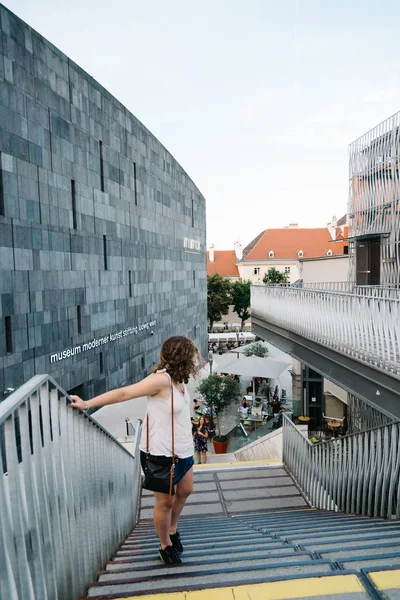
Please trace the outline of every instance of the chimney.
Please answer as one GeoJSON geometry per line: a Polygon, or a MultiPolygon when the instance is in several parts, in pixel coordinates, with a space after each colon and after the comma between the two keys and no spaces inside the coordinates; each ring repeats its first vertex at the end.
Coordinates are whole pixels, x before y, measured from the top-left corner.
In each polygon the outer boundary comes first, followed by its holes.
{"type": "Polygon", "coordinates": [[[331,222],[327,224],[327,227],[330,234],[332,240],[335,240],[336,238],[337,224],[337,220],[335,215],[334,215],[331,222]]]}
{"type": "Polygon", "coordinates": [[[237,261],[242,260],[243,256],[243,250],[242,246],[239,241],[235,242],[234,243],[234,249],[237,261]]]}
{"type": "Polygon", "coordinates": [[[298,229],[298,224],[296,223],[289,223],[289,225],[284,228],[291,229],[298,229]]]}
{"type": "Polygon", "coordinates": [[[209,261],[212,263],[214,263],[214,244],[212,244],[209,249],[209,261]]]}

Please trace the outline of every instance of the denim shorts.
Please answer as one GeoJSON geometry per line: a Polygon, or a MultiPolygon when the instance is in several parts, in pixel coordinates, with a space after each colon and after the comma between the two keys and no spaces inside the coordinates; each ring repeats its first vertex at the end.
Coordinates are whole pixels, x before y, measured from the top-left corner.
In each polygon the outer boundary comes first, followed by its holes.
{"type": "MultiPolygon", "coordinates": [[[[192,456],[185,458],[179,458],[179,459],[175,466],[174,477],[174,485],[176,485],[192,467],[194,464],[194,460],[192,456]]],[[[141,465],[144,472],[146,462],[146,454],[144,451],[140,451],[140,457],[141,465]]]]}

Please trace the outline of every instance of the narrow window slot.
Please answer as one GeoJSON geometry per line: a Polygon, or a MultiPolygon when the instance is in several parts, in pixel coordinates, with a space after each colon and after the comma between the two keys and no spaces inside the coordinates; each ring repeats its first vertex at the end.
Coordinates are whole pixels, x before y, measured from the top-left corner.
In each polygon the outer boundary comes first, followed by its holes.
{"type": "Polygon", "coordinates": [[[76,201],[76,184],[75,180],[71,180],[71,187],[72,207],[73,228],[73,229],[77,229],[77,222],[76,201]]]}
{"type": "Polygon", "coordinates": [[[11,318],[10,316],[6,316],[5,319],[5,333],[6,349],[6,353],[12,353],[13,351],[12,329],[11,318]]]}
{"type": "Polygon", "coordinates": [[[106,235],[103,235],[103,247],[104,265],[104,270],[108,270],[108,265],[107,246],[107,240],[106,235]]]}
{"type": "Polygon", "coordinates": [[[82,333],[82,329],[81,310],[81,306],[79,305],[77,305],[77,324],[78,334],[80,334],[82,333]]]}
{"type": "Polygon", "coordinates": [[[101,191],[104,192],[104,172],[103,153],[103,145],[102,141],[99,141],[100,161],[100,175],[101,191]]]}
{"type": "Polygon", "coordinates": [[[135,205],[138,205],[137,185],[137,171],[136,164],[135,162],[133,163],[134,167],[134,193],[135,205]]]}

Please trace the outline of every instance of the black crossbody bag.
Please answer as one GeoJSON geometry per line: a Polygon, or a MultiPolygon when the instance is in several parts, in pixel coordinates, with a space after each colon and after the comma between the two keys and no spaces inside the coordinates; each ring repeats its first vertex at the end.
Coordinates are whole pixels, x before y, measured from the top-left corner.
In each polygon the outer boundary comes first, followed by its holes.
{"type": "Polygon", "coordinates": [[[171,417],[172,439],[172,457],[150,455],[149,450],[149,418],[147,413],[146,428],[146,462],[144,470],[145,475],[142,486],[143,488],[151,491],[164,493],[169,495],[170,497],[175,494],[174,485],[173,485],[175,466],[179,459],[174,455],[174,407],[172,379],[170,377],[171,403],[171,417]]]}

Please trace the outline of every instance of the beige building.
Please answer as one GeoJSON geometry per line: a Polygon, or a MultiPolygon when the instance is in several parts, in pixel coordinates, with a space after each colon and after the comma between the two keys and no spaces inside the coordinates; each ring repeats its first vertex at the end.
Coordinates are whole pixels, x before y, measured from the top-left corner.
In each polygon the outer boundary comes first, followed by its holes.
{"type": "Polygon", "coordinates": [[[265,274],[270,268],[274,268],[283,273],[287,274],[289,283],[293,283],[301,279],[301,261],[305,259],[343,256],[349,243],[343,238],[347,233],[344,227],[337,225],[335,218],[326,228],[300,228],[295,224],[291,224],[287,227],[280,229],[268,229],[260,233],[242,252],[240,247],[236,247],[237,265],[240,277],[251,280],[254,284],[261,283],[265,274]]]}
{"type": "Polygon", "coordinates": [[[299,262],[299,279],[303,280],[303,285],[310,283],[323,283],[327,282],[327,277],[331,277],[330,282],[347,282],[349,275],[349,254],[346,255],[341,255],[320,257],[305,259],[301,259],[299,262]]]}

